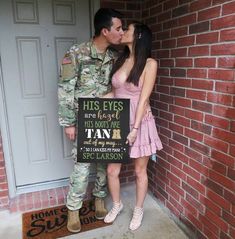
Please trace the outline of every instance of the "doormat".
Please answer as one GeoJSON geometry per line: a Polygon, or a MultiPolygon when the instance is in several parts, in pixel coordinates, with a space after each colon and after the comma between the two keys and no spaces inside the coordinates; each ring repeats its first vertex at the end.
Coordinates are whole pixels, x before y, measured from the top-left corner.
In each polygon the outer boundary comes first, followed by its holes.
{"type": "MultiPolygon", "coordinates": [[[[54,239],[66,236],[73,234],[67,230],[67,209],[65,205],[60,206],[24,213],[22,216],[22,239],[54,239]]],[[[95,208],[93,200],[83,202],[83,206],[80,210],[80,219],[82,227],[81,231],[79,233],[101,227],[107,226],[112,224],[107,224],[102,221],[104,220],[97,220],[95,217],[95,208]]]]}

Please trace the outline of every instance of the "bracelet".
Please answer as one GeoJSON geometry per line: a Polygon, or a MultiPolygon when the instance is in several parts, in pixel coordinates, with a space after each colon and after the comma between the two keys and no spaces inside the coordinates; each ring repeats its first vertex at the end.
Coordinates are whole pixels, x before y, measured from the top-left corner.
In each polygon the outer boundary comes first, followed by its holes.
{"type": "Polygon", "coordinates": [[[132,128],[138,130],[138,128],[134,127],[132,128]]]}

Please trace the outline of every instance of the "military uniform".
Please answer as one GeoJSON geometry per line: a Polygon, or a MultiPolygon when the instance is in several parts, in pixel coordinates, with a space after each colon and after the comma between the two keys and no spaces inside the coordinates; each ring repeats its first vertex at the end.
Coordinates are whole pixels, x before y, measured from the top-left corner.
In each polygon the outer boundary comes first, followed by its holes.
{"type": "MultiPolygon", "coordinates": [[[[111,81],[109,76],[113,65],[114,59],[116,56],[116,52],[108,48],[104,54],[98,54],[93,44],[91,39],[91,41],[77,45],[72,46],[68,52],[64,56],[61,67],[61,73],[58,88],[59,110],[59,122],[62,127],[76,126],[78,107],[78,97],[99,97],[111,91],[111,81]]],[[[75,161],[74,170],[70,178],[70,186],[67,198],[66,206],[71,210],[77,210],[81,208],[83,199],[85,195],[88,183],[88,179],[90,168],[90,163],[81,163],[77,162],[77,140],[76,138],[72,152],[75,161]]],[[[102,198],[107,195],[106,164],[97,163],[97,169],[96,167],[97,175],[93,195],[96,197],[102,198]]]]}

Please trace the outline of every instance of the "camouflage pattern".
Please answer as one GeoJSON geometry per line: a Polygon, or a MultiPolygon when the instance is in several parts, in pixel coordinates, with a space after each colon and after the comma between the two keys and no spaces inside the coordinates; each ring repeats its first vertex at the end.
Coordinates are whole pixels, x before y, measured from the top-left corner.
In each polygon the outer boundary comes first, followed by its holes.
{"type": "MultiPolygon", "coordinates": [[[[86,194],[86,190],[88,185],[88,180],[90,168],[90,163],[81,163],[77,162],[74,166],[74,170],[70,177],[70,186],[69,191],[67,195],[67,200],[66,205],[68,209],[73,210],[77,210],[81,208],[83,200],[86,194]]],[[[97,172],[96,177],[95,186],[92,192],[93,196],[101,198],[106,197],[107,193],[106,168],[107,164],[103,164],[97,163],[96,166],[96,170],[97,172]]]]}
{"type": "Polygon", "coordinates": [[[80,45],[76,45],[72,46],[65,56],[62,62],[59,82],[58,87],[59,111],[59,122],[61,126],[68,126],[75,125],[76,123],[78,107],[77,100],[78,102],[78,97],[98,97],[103,95],[111,91],[111,81],[109,76],[114,60],[115,52],[110,49],[107,50],[105,55],[99,54],[97,52],[91,41],[80,45]]]}
{"type": "MultiPolygon", "coordinates": [[[[79,45],[75,44],[65,55],[62,62],[59,82],[58,87],[59,113],[59,122],[62,127],[76,126],[78,107],[78,97],[98,97],[110,92],[111,90],[111,81],[109,76],[116,54],[113,50],[108,49],[105,54],[98,54],[91,41],[79,45]]],[[[82,202],[86,193],[88,182],[88,178],[90,170],[90,163],[81,163],[77,162],[77,140],[75,140],[72,153],[75,163],[73,172],[70,178],[70,186],[67,198],[66,206],[71,210],[79,210],[82,206],[82,202]]],[[[92,194],[97,197],[105,197],[107,194],[106,164],[97,164],[96,173],[96,178],[95,187],[92,194]]],[[[78,131],[76,135],[80,135],[78,131]]]]}

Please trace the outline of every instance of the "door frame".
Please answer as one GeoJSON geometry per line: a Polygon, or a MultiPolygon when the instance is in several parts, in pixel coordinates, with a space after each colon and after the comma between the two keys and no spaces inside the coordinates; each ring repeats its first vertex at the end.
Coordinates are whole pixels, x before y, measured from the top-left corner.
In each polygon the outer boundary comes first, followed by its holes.
{"type": "MultiPolygon", "coordinates": [[[[7,113],[6,99],[4,89],[3,73],[1,57],[1,45],[0,48],[0,135],[2,139],[2,148],[5,165],[8,186],[9,192],[9,197],[12,198],[20,194],[30,192],[43,190],[53,188],[60,187],[68,185],[69,178],[34,184],[20,187],[16,187],[16,181],[12,153],[11,140],[9,132],[9,124],[8,120],[7,113]]],[[[91,37],[94,32],[93,19],[95,12],[99,9],[100,5],[100,0],[89,0],[89,9],[90,27],[91,37]]],[[[90,181],[94,178],[94,175],[91,175],[90,181]]]]}

